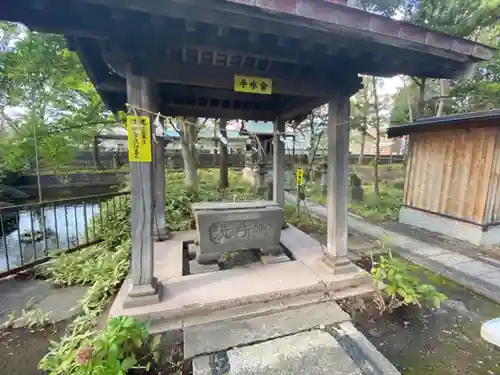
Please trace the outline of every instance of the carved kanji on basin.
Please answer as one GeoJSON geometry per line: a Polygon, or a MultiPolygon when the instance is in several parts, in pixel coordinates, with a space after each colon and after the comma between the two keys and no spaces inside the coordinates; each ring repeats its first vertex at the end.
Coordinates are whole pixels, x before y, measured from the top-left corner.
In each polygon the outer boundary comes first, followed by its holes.
{"type": "Polygon", "coordinates": [[[197,259],[200,264],[214,263],[225,253],[233,251],[260,249],[265,253],[277,254],[281,252],[280,239],[282,227],[284,223],[284,210],[272,201],[250,201],[248,202],[206,202],[193,204],[192,208],[196,221],[199,244],[197,251],[197,259]]]}

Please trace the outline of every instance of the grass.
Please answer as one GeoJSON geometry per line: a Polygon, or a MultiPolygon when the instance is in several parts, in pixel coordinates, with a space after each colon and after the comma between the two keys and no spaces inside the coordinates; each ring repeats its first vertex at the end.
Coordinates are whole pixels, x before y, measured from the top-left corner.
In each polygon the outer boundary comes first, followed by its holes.
{"type": "MultiPolygon", "coordinates": [[[[362,202],[349,201],[349,211],[357,215],[376,222],[387,220],[397,220],[397,216],[402,204],[402,200],[403,190],[386,183],[380,183],[380,197],[374,193],[373,186],[369,185],[364,185],[364,198],[362,202]]],[[[317,203],[327,205],[327,198],[322,194],[320,185],[314,183],[307,187],[306,197],[317,203]]]]}
{"type": "Polygon", "coordinates": [[[381,194],[378,197],[373,190],[373,186],[364,186],[364,200],[360,202],[349,201],[349,210],[353,213],[362,217],[375,221],[396,220],[400,209],[402,205],[402,190],[385,183],[380,183],[379,189],[381,194]]]}
{"type": "Polygon", "coordinates": [[[297,214],[296,206],[289,204],[285,204],[285,218],[287,222],[300,229],[306,233],[310,234],[311,233],[326,234],[327,230],[327,226],[323,221],[316,217],[311,215],[306,211],[308,210],[301,205],[301,211],[297,214]]]}
{"type": "MultiPolygon", "coordinates": [[[[388,165],[380,165],[379,168],[381,182],[379,184],[380,195],[378,197],[374,192],[372,183],[367,183],[373,170],[373,166],[357,166],[359,165],[350,166],[350,169],[360,176],[363,182],[364,198],[362,202],[349,201],[349,211],[357,215],[375,222],[390,220],[397,220],[398,213],[402,205],[403,189],[403,184],[401,178],[404,173],[403,165],[398,164],[392,164],[388,165]]],[[[322,193],[319,181],[315,181],[308,184],[306,188],[306,197],[317,203],[327,205],[327,197],[322,193]]]]}

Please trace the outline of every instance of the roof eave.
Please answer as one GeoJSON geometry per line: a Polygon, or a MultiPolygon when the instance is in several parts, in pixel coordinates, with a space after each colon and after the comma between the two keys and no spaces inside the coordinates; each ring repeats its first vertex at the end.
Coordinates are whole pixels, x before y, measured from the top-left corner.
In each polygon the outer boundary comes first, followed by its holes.
{"type": "Polygon", "coordinates": [[[411,134],[415,132],[422,132],[440,125],[453,125],[464,124],[473,121],[479,122],[499,120],[500,122],[500,109],[477,112],[471,112],[462,114],[439,117],[434,117],[418,120],[412,123],[403,124],[403,125],[392,126],[387,129],[387,135],[389,138],[393,138],[411,134]]]}

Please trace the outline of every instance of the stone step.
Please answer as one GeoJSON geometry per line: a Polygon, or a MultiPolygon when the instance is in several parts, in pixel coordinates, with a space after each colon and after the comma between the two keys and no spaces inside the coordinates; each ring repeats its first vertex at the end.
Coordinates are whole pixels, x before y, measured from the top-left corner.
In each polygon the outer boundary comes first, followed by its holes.
{"type": "Polygon", "coordinates": [[[193,375],[293,375],[400,375],[399,371],[391,364],[354,328],[350,322],[345,322],[328,327],[340,332],[337,338],[326,330],[316,329],[298,333],[255,344],[196,358],[193,361],[193,375]]]}
{"type": "Polygon", "coordinates": [[[203,324],[184,327],[184,355],[186,359],[204,354],[216,352],[239,346],[260,342],[309,330],[320,327],[350,320],[349,315],[345,312],[333,301],[326,301],[298,306],[283,306],[281,310],[261,313],[255,316],[243,315],[234,319],[224,320],[203,324]]]}

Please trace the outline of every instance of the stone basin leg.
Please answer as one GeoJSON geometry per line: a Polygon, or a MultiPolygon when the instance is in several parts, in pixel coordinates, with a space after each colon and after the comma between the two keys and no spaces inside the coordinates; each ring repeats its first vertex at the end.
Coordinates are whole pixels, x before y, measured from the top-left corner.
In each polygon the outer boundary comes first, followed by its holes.
{"type": "Polygon", "coordinates": [[[264,248],[261,249],[262,253],[266,255],[278,256],[282,254],[283,253],[283,249],[280,244],[279,246],[275,246],[264,248]]]}
{"type": "Polygon", "coordinates": [[[218,261],[221,257],[221,253],[215,252],[213,253],[198,253],[197,256],[197,262],[202,265],[209,265],[217,263],[218,261]]]}

